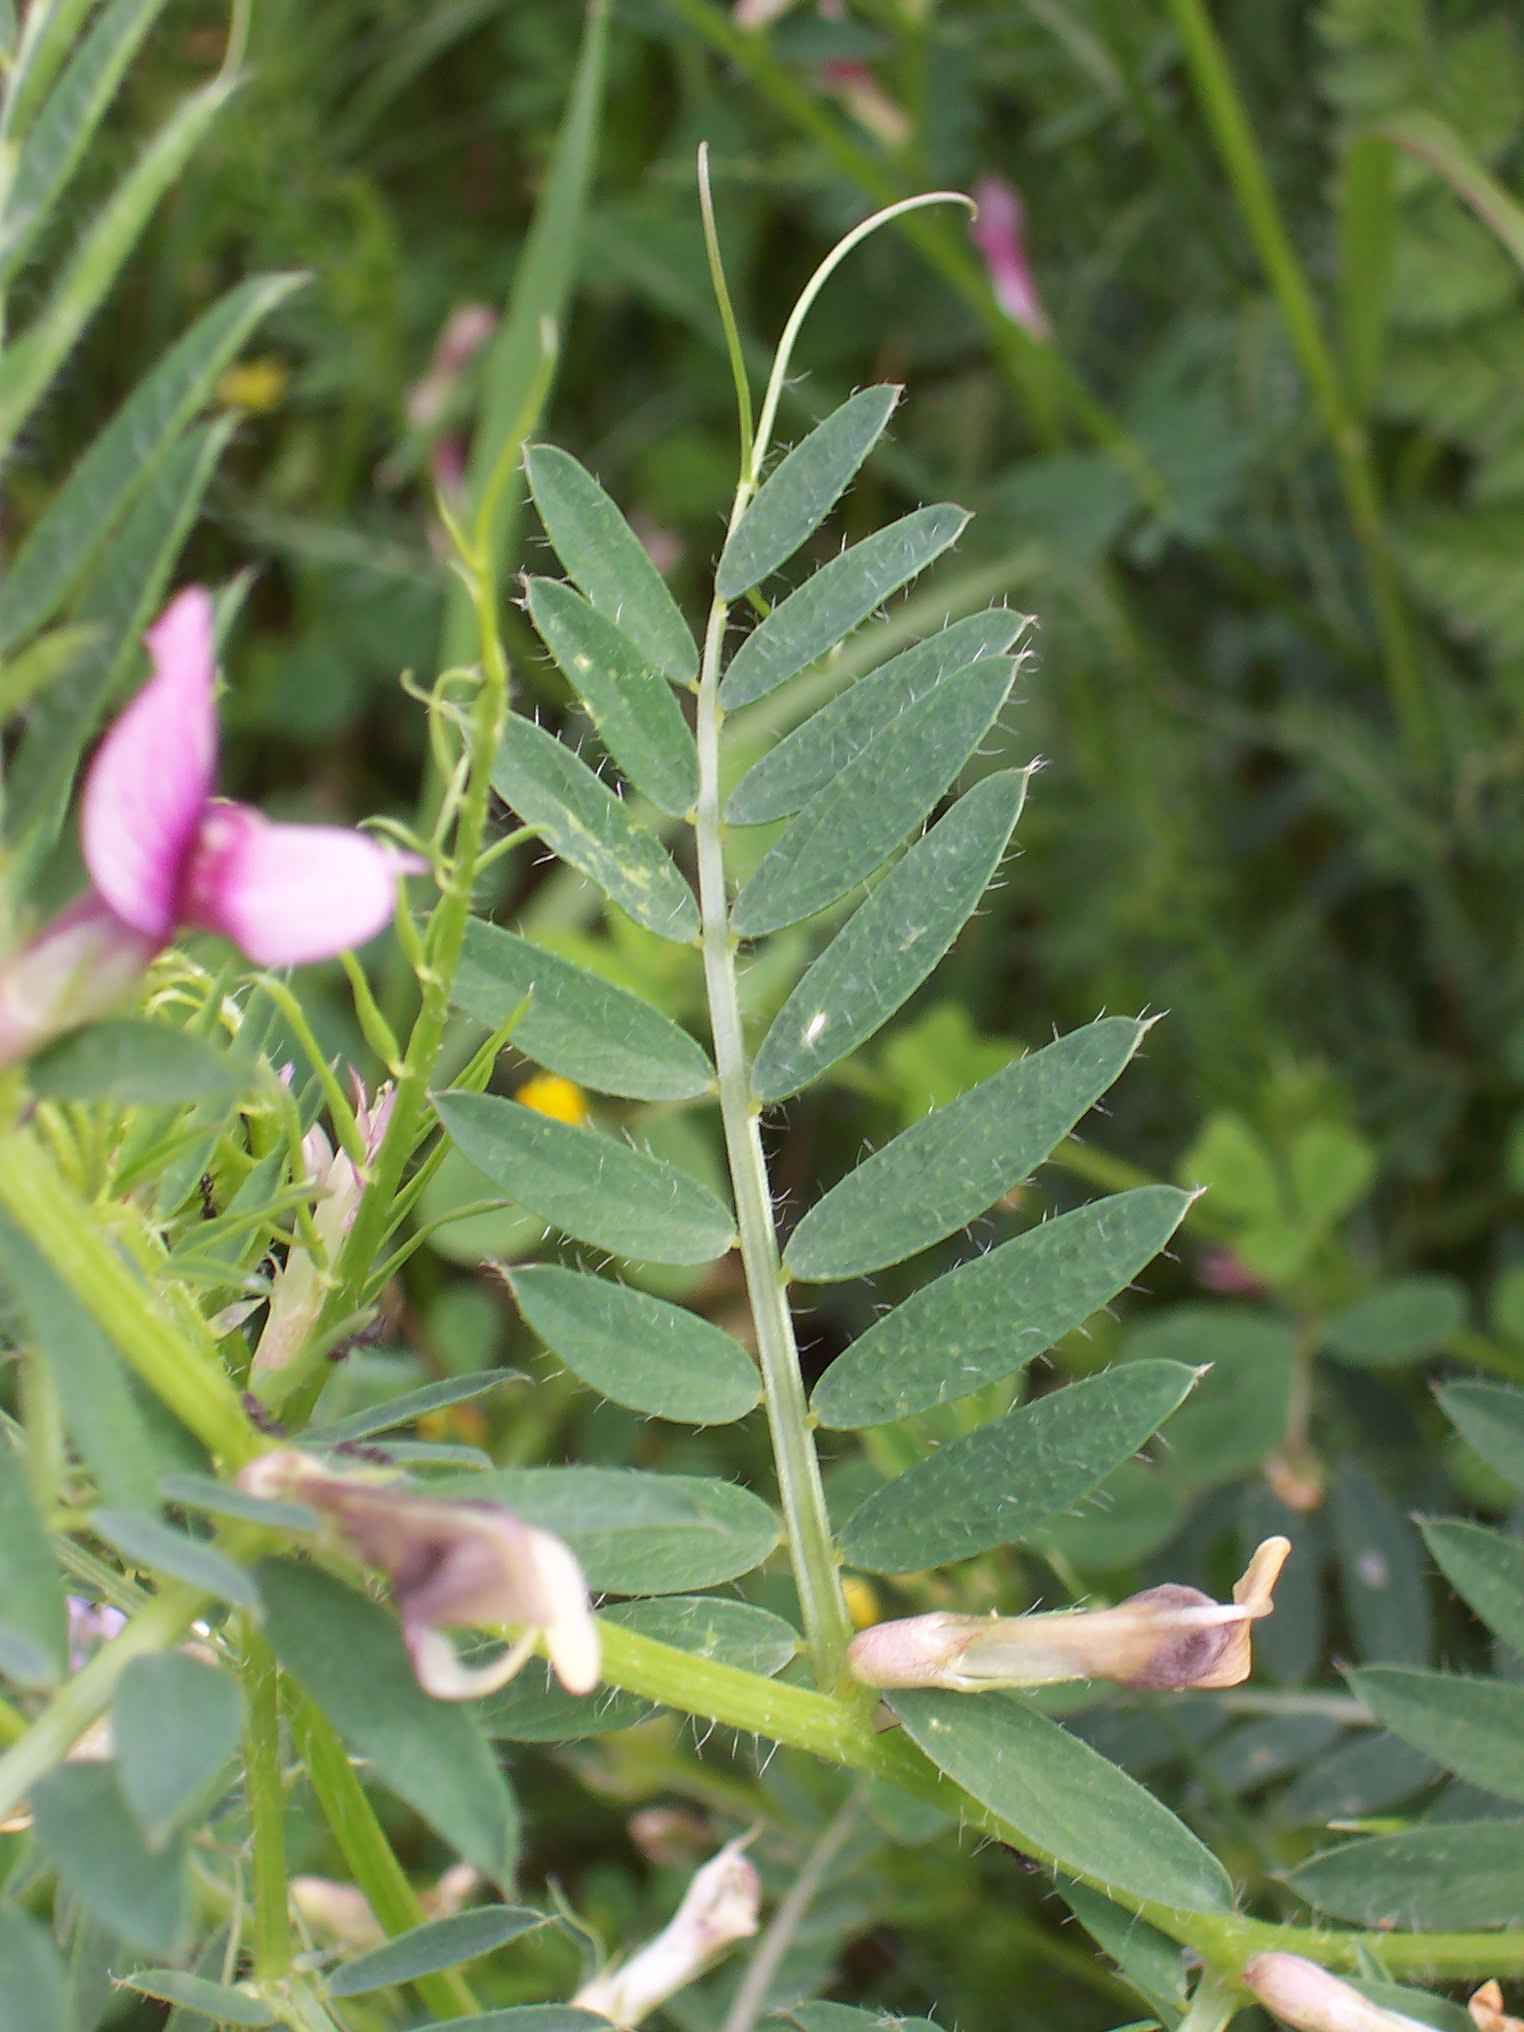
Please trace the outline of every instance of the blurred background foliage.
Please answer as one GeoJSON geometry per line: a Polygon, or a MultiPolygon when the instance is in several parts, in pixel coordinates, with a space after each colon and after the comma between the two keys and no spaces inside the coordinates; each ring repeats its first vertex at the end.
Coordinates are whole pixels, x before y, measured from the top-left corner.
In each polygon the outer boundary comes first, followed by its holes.
{"type": "MultiPolygon", "coordinates": [[[[594,469],[643,533],[690,614],[701,613],[735,469],[734,400],[704,263],[692,164],[705,140],[747,350],[760,362],[807,273],[841,230],[893,195],[999,176],[1019,189],[1046,339],[1003,316],[963,222],[950,213],[871,241],[814,312],[784,409],[786,441],[860,385],[904,380],[910,396],[844,511],[849,538],[918,503],[951,496],[978,513],[956,556],[813,685],[817,700],[912,633],[1002,599],[1039,619],[1020,697],[979,767],[1046,759],[1002,885],[889,1037],[772,1122],[775,1180],[796,1212],[858,1155],[1032,1044],[1105,1011],[1167,1011],[1110,1106],[1043,1179],[937,1254],[947,1263],[1101,1187],[1161,1176],[1212,1186],[1142,1295],[1055,1352],[1063,1375],[1149,1352],[1218,1365],[1153,1464],[1133,1467],[1047,1548],[877,1589],[877,1608],[1052,1605],[1171,1578],[1222,1587],[1244,1542],[1285,1524],[1298,1548],[1261,1651],[1268,1694],[1100,1703],[1078,1724],[1180,1807],[1273,1911],[1279,1874],[1317,1845],[1330,1818],[1498,1810],[1380,1732],[1347,1726],[1337,1660],[1486,1665],[1486,1636],[1434,1582],[1412,1512],[1506,1515],[1516,1496],[1440,1418],[1431,1385],[1465,1365],[1524,1380],[1524,944],[1519,937],[1524,689],[1524,279],[1505,241],[1412,151],[1360,150],[1373,127],[1430,116],[1506,188],[1524,176],[1524,24],[1508,0],[1273,0],[1218,8],[1217,25],[1338,393],[1332,414],[1224,162],[1191,52],[1188,0],[803,0],[757,32],[712,0],[617,0],[593,184],[545,434],[594,469]]],[[[154,225],[9,474],[8,547],[145,367],[229,284],[258,270],[309,269],[218,392],[239,421],[179,576],[256,571],[231,661],[224,788],[276,810],[411,813],[425,769],[422,713],[402,705],[398,675],[437,669],[450,579],[434,526],[432,470],[473,418],[487,350],[461,369],[432,419],[411,398],[453,313],[509,298],[577,58],[582,11],[563,0],[260,0],[251,13],[245,84],[154,225]]],[[[798,1944],[849,1994],[984,2025],[1022,1983],[1025,2024],[1107,2025],[1123,2010],[1043,1881],[1004,1851],[925,1854],[901,1804],[894,1847],[866,1841],[798,1944]]],[[[443,1428],[511,1460],[570,1457],[765,1476],[763,1441],[662,1426],[599,1403],[533,1346],[481,1261],[541,1251],[541,1226],[507,1207],[447,1227],[413,1260],[384,1345],[350,1360],[334,1412],[420,1373],[527,1362],[538,1379],[489,1426],[472,1410],[443,1428]]],[[[616,1834],[631,1806],[670,1796],[743,1816],[760,1791],[803,1843],[836,1803],[838,1781],[791,1761],[694,1760],[691,1732],[662,1723],[582,1744],[518,1767],[549,1874],[615,1939],[667,1909],[616,1834]]],[[[698,1022],[697,958],[599,914],[591,890],[528,851],[508,858],[493,914],[698,1022]]],[[[189,0],[172,7],[134,70],[75,204],[102,197],[171,104],[222,61],[225,13],[189,0]]],[[[821,1364],[908,1284],[900,1272],[811,1294],[810,1358],[821,1364]]],[[[880,1430],[832,1471],[843,1498],[958,1428],[966,1407],[880,1430]]],[[[712,1173],[722,1159],[706,1111],[609,1106],[665,1155],[712,1173]]],[[[647,1280],[744,1332],[735,1263],[647,1280]]],[[[575,709],[515,616],[516,704],[557,721],[575,709]]],[[[758,1018],[777,1007],[814,932],[794,932],[748,978],[758,1018]]],[[[672,2006],[685,2032],[718,2023],[726,1975],[672,2006]]],[[[484,1191],[453,1158],[425,1203],[434,1217],[484,1191]]],[[[323,1034],[365,1063],[336,969],[323,1034]]],[[[515,566],[545,566],[529,516],[516,525],[515,566]]],[[[786,1843],[762,1863],[782,1883],[798,1859],[786,1843]]],[[[751,1589],[787,1613],[786,1582],[751,1589]]]]}

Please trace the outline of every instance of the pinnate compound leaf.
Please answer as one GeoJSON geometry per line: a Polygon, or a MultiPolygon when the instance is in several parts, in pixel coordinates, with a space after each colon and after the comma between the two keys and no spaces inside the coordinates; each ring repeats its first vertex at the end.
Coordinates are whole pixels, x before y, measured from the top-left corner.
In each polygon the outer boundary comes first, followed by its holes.
{"type": "Polygon", "coordinates": [[[239,1746],[241,1705],[237,1686],[228,1674],[193,1658],[172,1652],[132,1660],[122,1677],[113,1703],[112,1730],[121,1789],[149,1847],[158,1850],[178,1827],[208,1803],[208,1796],[239,1746]]]}
{"type": "Polygon", "coordinates": [[[1233,1909],[1233,1888],[1220,1863],[1174,1815],[1139,1784],[1081,1740],[1013,1695],[990,1693],[973,1696],[916,1690],[886,1696],[905,1730],[926,1756],[964,1791],[1010,1823],[1020,1835],[1068,1869],[1095,1880],[1110,1890],[1194,1911],[1223,1912],[1233,1909]]]}
{"type": "Polygon", "coordinates": [[[58,1767],[34,1788],[31,1799],[37,1844],[65,1885],[101,1924],[133,1946],[151,1953],[177,1954],[183,1946],[190,1915],[187,1851],[182,1837],[155,1851],[147,1845],[124,1799],[111,1764],[78,1762],[58,1767]]]}
{"type": "Polygon", "coordinates": [[[690,1099],[709,1091],[715,1072],[701,1046],[685,1030],[629,992],[503,928],[470,919],[452,994],[459,1009],[494,1029],[525,996],[531,998],[513,1033],[514,1047],[543,1066],[594,1091],[643,1100],[690,1099]]]}
{"type": "Polygon", "coordinates": [[[398,1623],[385,1609],[313,1567],[266,1559],[258,1571],[270,1639],[281,1662],[324,1711],[354,1752],[369,1761],[374,1778],[400,1797],[464,1858],[496,1882],[512,1875],[519,1841],[515,1800],[473,1714],[464,1706],[431,1699],[415,1679],[398,1623]]]}
{"type": "Polygon", "coordinates": [[[1524,1657],[1524,1541],[1474,1523],[1456,1520],[1421,1521],[1420,1528],[1429,1551],[1452,1586],[1491,1629],[1514,1650],[1524,1657]]]}
{"type": "Polygon", "coordinates": [[[858,1276],[902,1260],[955,1232],[1028,1176],[1113,1083],[1147,1032],[1146,1023],[1109,1017],[1019,1059],[925,1118],[860,1164],[805,1214],[785,1250],[784,1265],[792,1275],[818,1283],[858,1276]]]}
{"type": "Polygon", "coordinates": [[[492,787],[524,824],[534,829],[561,858],[585,876],[633,919],[661,937],[684,943],[697,939],[700,918],[693,893],[655,835],[632,820],[621,800],[568,747],[521,716],[510,716],[492,771],[492,787]]]}
{"type": "Polygon", "coordinates": [[[757,1364],[733,1337],[691,1312],[607,1278],[583,1274],[552,1265],[523,1267],[507,1273],[510,1288],[528,1325],[573,1373],[611,1401],[648,1415],[696,1425],[729,1422],[744,1416],[761,1401],[757,1364]]]}
{"type": "Polygon", "coordinates": [[[1123,1365],[1045,1396],[945,1445],[872,1494],[850,1517],[841,1538],[845,1561],[873,1572],[905,1572],[959,1560],[1020,1540],[1070,1509],[1147,1442],[1194,1386],[1197,1372],[1178,1364],[1160,1362],[1123,1365]]]}
{"type": "Polygon", "coordinates": [[[640,541],[603,487],[567,452],[542,443],[527,450],[525,465],[532,497],[551,542],[565,570],[597,610],[615,623],[635,644],[644,657],[674,683],[687,684],[697,675],[697,646],[669,590],[640,541]]]}
{"type": "Polygon", "coordinates": [[[729,602],[760,583],[786,562],[821,524],[877,442],[903,392],[899,387],[886,384],[865,389],[846,401],[794,447],[767,478],[726,542],[715,576],[715,590],[720,598],[729,602]]]}
{"type": "Polygon", "coordinates": [[[182,1971],[152,1967],[116,1979],[120,1986],[201,2015],[217,2025],[260,2028],[275,2025],[278,2021],[268,2005],[246,1992],[182,1971]]]}
{"type": "Polygon", "coordinates": [[[1436,1394],[1441,1408],[1457,1430],[1490,1467],[1513,1486],[1524,1491],[1524,1390],[1488,1383],[1464,1382],[1445,1385],[1436,1394]]]}
{"type": "Polygon", "coordinates": [[[753,1066],[753,1088],[759,1100],[770,1103],[793,1095],[872,1036],[935,969],[976,907],[1006,848],[1023,806],[1029,772],[1000,772],[978,783],[891,869],[798,982],[764,1038],[753,1066]]]}
{"type": "Polygon", "coordinates": [[[1028,622],[1024,616],[1001,607],[957,621],[872,671],[792,730],[747,771],[728,798],[725,815],[729,824],[752,825],[794,815],[831,782],[886,726],[949,677],[985,657],[1007,652],[1028,622]]]}
{"type": "Polygon", "coordinates": [[[608,1468],[570,1467],[506,1469],[474,1477],[458,1493],[498,1498],[523,1519],[563,1538],[579,1559],[590,1588],[621,1594],[661,1595],[714,1586],[750,1571],[771,1553],[779,1541],[779,1524],[772,1510],[749,1490],[721,1480],[608,1468]]]}
{"type": "Polygon", "coordinates": [[[817,793],[767,854],[735,900],[730,921],[735,934],[753,938],[809,917],[869,877],[939,801],[993,724],[1010,690],[1014,668],[1008,659],[987,658],[954,677],[893,720],[828,787],[817,793]]]}
{"type": "Polygon", "coordinates": [[[496,1949],[524,1933],[547,1923],[546,1915],[531,1908],[503,1905],[477,1906],[412,1928],[332,1972],[328,1979],[329,1994],[344,1998],[410,1982],[441,1970],[462,1965],[496,1949]]]}
{"type": "Polygon", "coordinates": [[[1292,1889],[1311,1905],[1334,1916],[1369,1926],[1402,1929],[1462,1929],[1515,1925],[1524,1906],[1524,1820],[1488,1820],[1483,1822],[1430,1825],[1396,1834],[1356,1840],[1314,1856],[1289,1875],[1292,1889]]]}
{"type": "Polygon", "coordinates": [[[556,1122],[518,1102],[454,1090],[435,1098],[438,1114],[455,1147],[505,1195],[574,1238],[632,1259],[676,1265],[707,1263],[726,1253],[735,1238],[731,1212],[706,1188],[685,1171],[593,1129],[556,1122]]]}
{"type": "Polygon", "coordinates": [[[306,280],[301,274],[285,273],[253,278],[228,292],[190,328],[140,383],[85,452],[24,541],[0,586],[0,654],[4,654],[51,618],[106,539],[118,514],[154,471],[176,437],[208,399],[221,373],[259,321],[306,280]]]}
{"type": "Polygon", "coordinates": [[[1470,1783],[1506,1799],[1524,1802],[1524,1687],[1503,1681],[1444,1673],[1380,1666],[1349,1673],[1351,1687],[1389,1731],[1470,1783]]]}
{"type": "Polygon", "coordinates": [[[968,512],[949,503],[917,510],[855,545],[820,568],[766,617],[736,651],[720,684],[720,703],[730,711],[763,697],[825,653],[957,540],[969,519],[968,512]]]}
{"type": "MultiPolygon", "coordinates": [[[[1164,1246],[1190,1206],[1191,1194],[1160,1185],[1121,1193],[1045,1222],[920,1288],[861,1335],[829,1368],[816,1389],[811,1406],[823,1425],[837,1429],[879,1425],[961,1398],[1020,1369],[1114,1298],[1164,1246]]],[[[1148,1363],[1148,1368],[1193,1373],[1175,1363],[1148,1363]]]]}
{"type": "Polygon", "coordinates": [[[68,1666],[68,1614],[65,1595],[47,1531],[30,1495],[22,1456],[6,1442],[0,1441],[0,1544],[3,1548],[4,1571],[0,1581],[0,1676],[31,1690],[56,1685],[68,1666]]]}
{"type": "Polygon", "coordinates": [[[698,798],[697,755],[694,740],[668,679],[648,661],[631,638],[567,584],[544,578],[530,578],[527,583],[528,610],[535,626],[561,671],[585,704],[600,738],[632,786],[673,817],[685,816],[698,798]]]}

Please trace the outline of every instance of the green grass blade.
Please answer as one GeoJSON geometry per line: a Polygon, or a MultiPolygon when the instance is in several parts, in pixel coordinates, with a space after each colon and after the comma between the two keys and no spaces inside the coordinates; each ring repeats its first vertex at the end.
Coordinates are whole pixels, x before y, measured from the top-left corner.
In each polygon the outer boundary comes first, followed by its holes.
{"type": "Polygon", "coordinates": [[[19,142],[26,134],[37,109],[69,55],[83,22],[92,10],[96,0],[55,0],[51,6],[39,0],[28,9],[17,50],[15,65],[0,105],[0,140],[19,142]]]}
{"type": "Polygon", "coordinates": [[[1346,377],[1352,403],[1361,415],[1368,414],[1379,384],[1391,312],[1397,231],[1394,153],[1389,142],[1379,137],[1362,135],[1348,146],[1341,168],[1339,220],[1340,325],[1346,377]]]}
{"type": "Polygon", "coordinates": [[[1524,269],[1524,206],[1493,178],[1450,127],[1435,115],[1415,111],[1383,125],[1379,133],[1433,169],[1491,231],[1519,266],[1524,269]]]}

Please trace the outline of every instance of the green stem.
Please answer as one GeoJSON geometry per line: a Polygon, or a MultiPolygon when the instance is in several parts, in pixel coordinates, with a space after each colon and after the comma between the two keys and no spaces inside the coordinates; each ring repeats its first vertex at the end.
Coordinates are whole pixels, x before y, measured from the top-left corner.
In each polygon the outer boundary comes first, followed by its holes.
{"type": "MultiPolygon", "coordinates": [[[[605,1620],[600,1621],[605,1682],[666,1706],[881,1779],[938,1806],[966,1826],[1076,1875],[1082,1875],[1034,1842],[1032,1837],[960,1790],[897,1731],[877,1732],[862,1709],[829,1695],[773,1681],[668,1646],[605,1620]]],[[[1273,1948],[1296,1952],[1331,1968],[1360,1972],[1370,1962],[1391,1976],[1427,1973],[1437,1976],[1511,1975],[1524,1973],[1524,1932],[1395,1933],[1289,1926],[1255,1920],[1236,1913],[1189,1912],[1132,1896],[1114,1885],[1084,1879],[1232,1977],[1256,1953],[1273,1948]]]]}
{"type": "MultiPolygon", "coordinates": [[[[349,1761],[344,1745],[321,1710],[305,1696],[297,1696],[289,1712],[304,1766],[327,1823],[358,1886],[362,1890],[385,1933],[392,1937],[425,1922],[426,1916],[349,1761]]],[[[470,1987],[457,1971],[417,1977],[414,1987],[430,2011],[446,2019],[475,2013],[479,2008],[470,1987]]]]}
{"type": "Polygon", "coordinates": [[[1429,709],[1386,534],[1380,492],[1361,422],[1349,401],[1335,357],[1324,336],[1312,291],[1287,233],[1262,156],[1223,47],[1202,0],[1168,0],[1193,84],[1297,357],[1312,390],[1337,466],[1350,518],[1365,557],[1366,573],[1393,709],[1411,762],[1424,763],[1431,728],[1429,709]]]}
{"type": "Polygon", "coordinates": [[[293,1951],[288,1908],[285,1839],[285,1798],[280,1758],[278,1674],[275,1656],[251,1617],[242,1618],[242,1677],[245,1705],[245,1789],[252,1829],[253,1845],[255,1975],[262,1982],[280,1981],[290,1969],[293,1951]]]}
{"type": "Polygon", "coordinates": [[[859,1785],[828,1823],[778,1907],[750,1961],[724,2021],[722,2032],[750,2032],[765,2008],[772,1983],[825,1878],[862,1816],[865,1789],[859,1785]]]}

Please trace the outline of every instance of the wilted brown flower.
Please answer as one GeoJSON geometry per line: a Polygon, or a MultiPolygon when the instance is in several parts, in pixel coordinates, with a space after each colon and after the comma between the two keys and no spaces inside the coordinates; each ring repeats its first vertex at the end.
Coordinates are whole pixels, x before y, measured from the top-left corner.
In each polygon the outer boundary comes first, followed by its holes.
{"type": "Polygon", "coordinates": [[[702,1975],[737,1941],[757,1933],[761,1891],[756,1870],[743,1854],[745,1838],[729,1843],[695,1874],[676,1914],[666,1927],[626,1962],[614,1965],[584,1985],[571,2000],[573,2007],[600,2014],[627,2032],[670,1996],[702,1975]]]}
{"type": "Polygon", "coordinates": [[[1502,1991],[1496,1979],[1485,1982],[1468,2000],[1468,2011],[1479,2032],[1524,2032],[1524,2020],[1504,2012],[1502,1991]]]}

